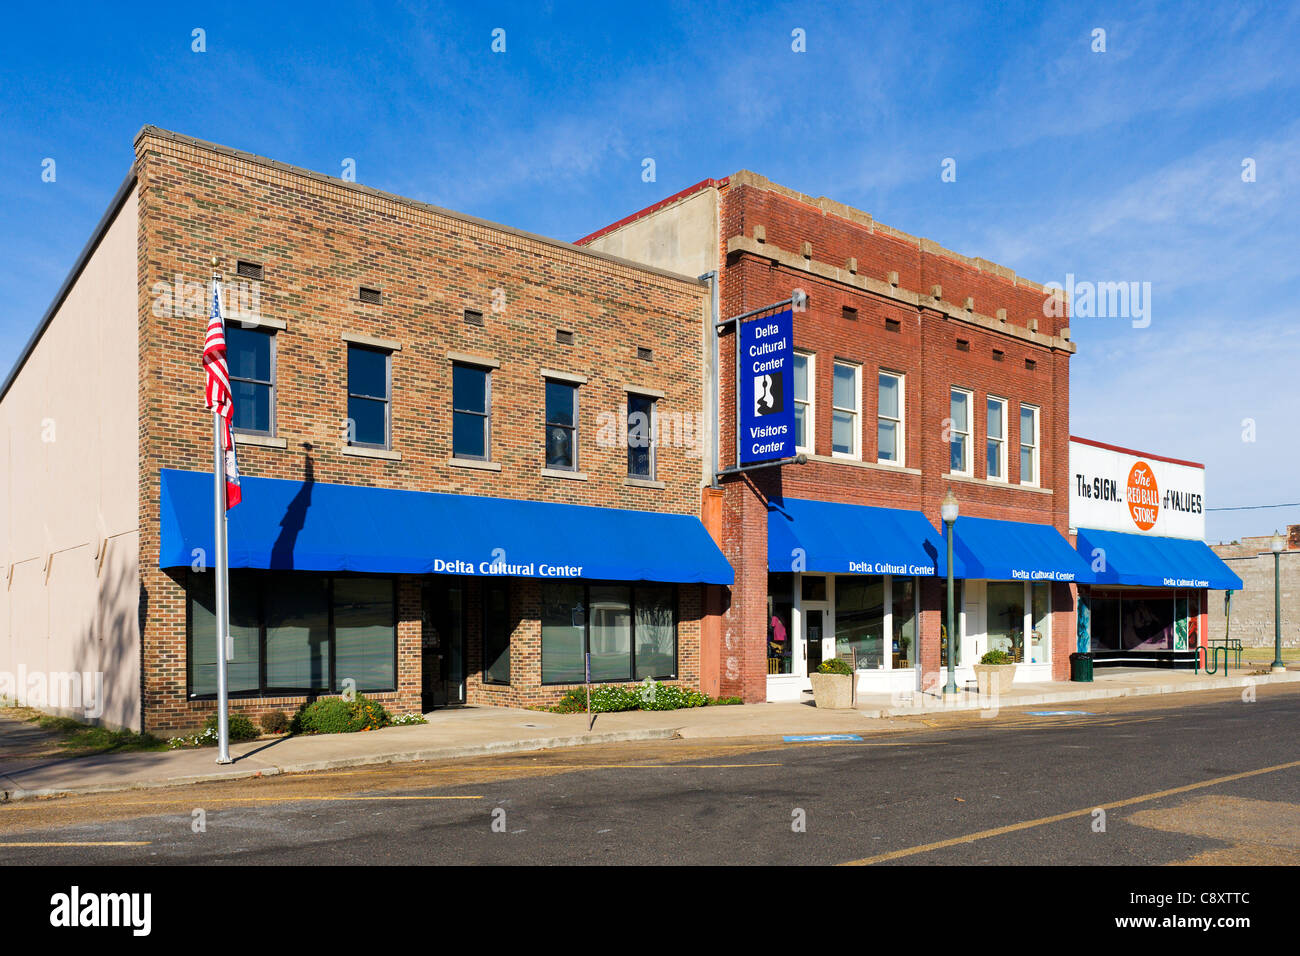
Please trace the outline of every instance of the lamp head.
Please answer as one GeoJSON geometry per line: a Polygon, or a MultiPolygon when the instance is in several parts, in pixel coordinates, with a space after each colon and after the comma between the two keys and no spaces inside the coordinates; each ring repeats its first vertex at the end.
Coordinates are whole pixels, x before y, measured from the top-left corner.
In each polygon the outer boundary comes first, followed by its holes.
{"type": "Polygon", "coordinates": [[[946,523],[954,523],[959,514],[959,507],[957,499],[949,486],[940,506],[940,512],[942,520],[946,523]]]}
{"type": "Polygon", "coordinates": [[[1270,544],[1271,550],[1274,554],[1279,554],[1286,550],[1286,542],[1279,532],[1275,532],[1270,544]]]}

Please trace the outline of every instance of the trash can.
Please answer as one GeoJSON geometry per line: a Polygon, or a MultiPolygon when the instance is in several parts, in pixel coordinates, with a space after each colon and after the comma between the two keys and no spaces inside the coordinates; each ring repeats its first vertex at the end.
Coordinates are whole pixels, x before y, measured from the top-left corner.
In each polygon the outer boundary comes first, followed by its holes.
{"type": "Polygon", "coordinates": [[[1071,653],[1070,657],[1071,673],[1071,682],[1093,682],[1093,660],[1090,653],[1071,653]]]}

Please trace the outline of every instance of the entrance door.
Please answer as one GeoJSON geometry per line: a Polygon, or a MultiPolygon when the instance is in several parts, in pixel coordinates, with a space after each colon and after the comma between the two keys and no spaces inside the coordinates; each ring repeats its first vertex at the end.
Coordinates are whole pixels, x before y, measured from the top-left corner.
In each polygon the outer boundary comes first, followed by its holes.
{"type": "Polygon", "coordinates": [[[805,652],[807,674],[815,673],[822,660],[822,642],[824,635],[824,612],[820,609],[805,608],[803,612],[805,652]]]}
{"type": "Polygon", "coordinates": [[[465,703],[465,592],[462,587],[427,581],[422,588],[422,705],[425,710],[458,705],[465,703]]]}

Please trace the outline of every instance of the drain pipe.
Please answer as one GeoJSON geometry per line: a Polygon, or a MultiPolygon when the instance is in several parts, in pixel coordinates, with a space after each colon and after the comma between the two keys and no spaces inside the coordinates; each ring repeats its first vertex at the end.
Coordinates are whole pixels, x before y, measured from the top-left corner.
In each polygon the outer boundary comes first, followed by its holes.
{"type": "Polygon", "coordinates": [[[720,366],[718,326],[720,318],[719,271],[712,270],[697,277],[702,281],[707,280],[710,284],[710,310],[708,360],[709,364],[707,399],[709,406],[706,413],[710,446],[705,455],[713,462],[710,471],[710,488],[719,489],[718,475],[720,468],[720,366]]]}

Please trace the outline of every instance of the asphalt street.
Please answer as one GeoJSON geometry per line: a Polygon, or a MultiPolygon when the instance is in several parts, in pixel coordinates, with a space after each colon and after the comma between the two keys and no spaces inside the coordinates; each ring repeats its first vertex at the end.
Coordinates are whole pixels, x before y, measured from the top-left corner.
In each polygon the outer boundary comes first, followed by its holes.
{"type": "Polygon", "coordinates": [[[1234,691],[1175,701],[1125,700],[1043,714],[1007,710],[990,720],[975,714],[939,716],[914,730],[865,737],[859,742],[675,741],[582,748],[463,761],[368,768],[0,806],[0,865],[49,864],[662,864],[1134,864],[1203,863],[1254,865],[1300,863],[1300,691],[1265,687],[1251,703],[1234,691]]]}

